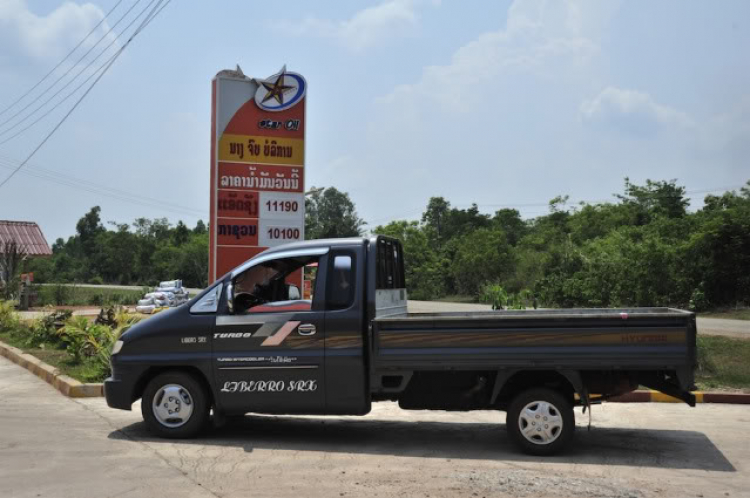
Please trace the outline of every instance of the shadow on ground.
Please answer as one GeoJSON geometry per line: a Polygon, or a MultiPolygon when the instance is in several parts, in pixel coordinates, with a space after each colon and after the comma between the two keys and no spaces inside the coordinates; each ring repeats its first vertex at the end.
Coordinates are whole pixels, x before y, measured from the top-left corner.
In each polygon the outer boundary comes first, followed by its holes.
{"type": "MultiPolygon", "coordinates": [[[[165,440],[152,437],[142,422],[132,424],[110,434],[110,438],[132,440],[167,444],[242,447],[247,453],[257,449],[405,456],[428,458],[500,460],[538,462],[538,458],[520,454],[511,444],[503,424],[429,422],[418,422],[279,416],[249,415],[231,419],[224,427],[210,429],[200,438],[189,440],[165,440]]],[[[617,465],[732,472],[737,471],[705,434],[694,431],[604,428],[592,428],[590,432],[580,425],[570,450],[563,455],[547,458],[550,462],[603,465],[617,465]]]]}

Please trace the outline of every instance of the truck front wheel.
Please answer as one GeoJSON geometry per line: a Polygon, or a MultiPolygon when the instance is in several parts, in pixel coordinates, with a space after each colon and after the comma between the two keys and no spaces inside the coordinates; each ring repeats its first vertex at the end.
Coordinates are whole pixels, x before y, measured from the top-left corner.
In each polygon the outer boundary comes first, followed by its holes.
{"type": "Polygon", "coordinates": [[[564,448],[573,436],[575,427],[575,417],[571,403],[561,394],[553,390],[542,388],[535,388],[523,392],[516,396],[511,403],[507,413],[506,426],[511,440],[525,453],[541,456],[556,454],[564,448]]]}
{"type": "Polygon", "coordinates": [[[159,436],[169,438],[189,438],[194,436],[206,425],[209,415],[209,405],[206,392],[202,385],[190,375],[183,372],[175,371],[161,374],[153,378],[147,385],[142,398],[141,408],[143,417],[150,431],[159,436]]]}

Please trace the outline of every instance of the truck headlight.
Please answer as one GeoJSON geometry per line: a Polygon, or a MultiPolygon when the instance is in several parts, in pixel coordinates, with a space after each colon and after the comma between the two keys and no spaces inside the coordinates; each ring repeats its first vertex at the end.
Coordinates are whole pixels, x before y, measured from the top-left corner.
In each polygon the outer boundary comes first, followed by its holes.
{"type": "Polygon", "coordinates": [[[118,354],[121,350],[124,344],[122,340],[117,340],[114,345],[111,354],[114,355],[118,354]]]}

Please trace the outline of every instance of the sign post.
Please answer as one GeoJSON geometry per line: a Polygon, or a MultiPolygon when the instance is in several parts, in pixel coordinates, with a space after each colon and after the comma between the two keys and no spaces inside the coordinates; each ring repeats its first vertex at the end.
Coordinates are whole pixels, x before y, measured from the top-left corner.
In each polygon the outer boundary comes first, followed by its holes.
{"type": "Polygon", "coordinates": [[[231,269],[268,248],[285,243],[304,239],[304,178],[306,81],[300,74],[286,71],[285,67],[278,73],[264,79],[246,77],[238,67],[238,71],[220,71],[212,81],[211,159],[209,284],[231,269]]]}

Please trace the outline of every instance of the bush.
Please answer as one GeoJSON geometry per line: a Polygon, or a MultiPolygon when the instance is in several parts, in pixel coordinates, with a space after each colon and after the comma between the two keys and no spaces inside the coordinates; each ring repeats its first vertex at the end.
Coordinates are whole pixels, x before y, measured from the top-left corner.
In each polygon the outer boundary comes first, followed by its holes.
{"type": "Polygon", "coordinates": [[[0,331],[13,331],[19,326],[20,322],[12,301],[0,301],[0,331]]]}
{"type": "Polygon", "coordinates": [[[40,319],[35,320],[29,328],[29,332],[25,344],[29,347],[35,348],[42,347],[46,344],[57,346],[63,344],[58,332],[64,325],[66,321],[70,319],[73,311],[67,310],[56,311],[52,310],[49,314],[40,319]]]}
{"type": "Polygon", "coordinates": [[[104,294],[100,293],[96,294],[92,294],[88,300],[88,304],[99,306],[103,305],[105,300],[104,294]]]}
{"type": "Polygon", "coordinates": [[[508,299],[508,294],[500,284],[486,284],[482,289],[480,296],[480,301],[491,304],[493,310],[504,309],[505,306],[508,299]]]}
{"type": "Polygon", "coordinates": [[[53,287],[53,296],[55,305],[61,306],[68,304],[68,301],[73,292],[74,288],[66,285],[60,284],[55,284],[53,287]]]}

